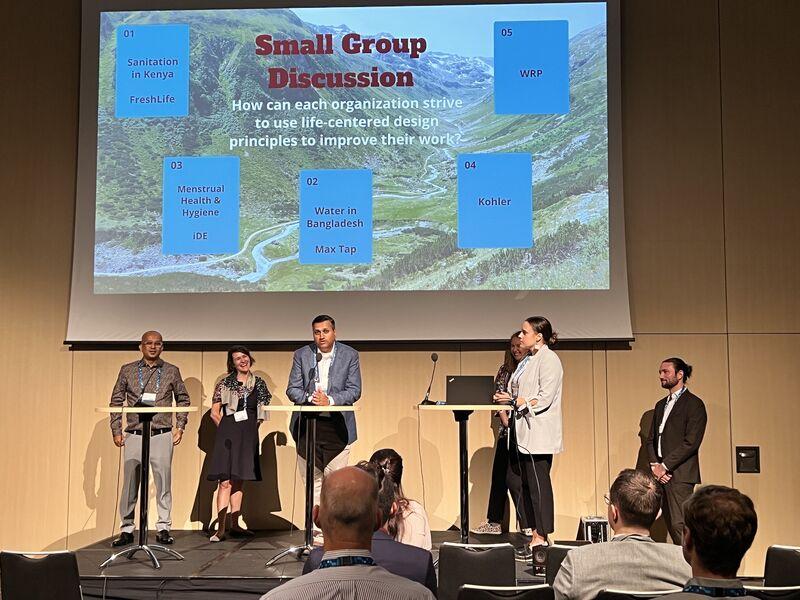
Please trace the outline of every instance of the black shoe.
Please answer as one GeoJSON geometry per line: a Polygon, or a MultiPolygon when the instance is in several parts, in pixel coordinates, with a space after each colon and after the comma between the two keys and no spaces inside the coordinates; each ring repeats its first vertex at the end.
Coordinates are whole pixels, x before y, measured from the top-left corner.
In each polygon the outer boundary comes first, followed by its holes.
{"type": "Polygon", "coordinates": [[[174,543],[174,538],[170,534],[169,530],[165,529],[158,531],[156,537],[156,541],[161,544],[170,545],[174,543]]]}
{"type": "Polygon", "coordinates": [[[515,548],[514,551],[515,560],[522,563],[531,564],[533,555],[532,549],[526,544],[519,548],[515,548]]]}
{"type": "Polygon", "coordinates": [[[115,539],[111,544],[112,547],[120,547],[129,545],[133,543],[134,537],[132,533],[126,532],[121,532],[118,538],[115,539]]]}

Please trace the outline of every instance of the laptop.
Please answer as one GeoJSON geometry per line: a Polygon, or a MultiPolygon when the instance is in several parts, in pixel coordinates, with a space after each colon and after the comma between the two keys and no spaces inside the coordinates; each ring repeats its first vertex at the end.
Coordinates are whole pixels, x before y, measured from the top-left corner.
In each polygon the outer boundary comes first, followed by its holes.
{"type": "Polygon", "coordinates": [[[446,404],[465,405],[484,405],[493,403],[492,398],[495,392],[494,378],[491,376],[474,376],[448,375],[446,378],[446,404]]]}

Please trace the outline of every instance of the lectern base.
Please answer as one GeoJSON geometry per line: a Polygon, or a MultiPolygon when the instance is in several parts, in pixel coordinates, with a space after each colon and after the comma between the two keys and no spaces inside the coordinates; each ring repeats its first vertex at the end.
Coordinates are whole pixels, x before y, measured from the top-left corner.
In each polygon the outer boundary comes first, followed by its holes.
{"type": "Polygon", "coordinates": [[[282,558],[291,554],[298,560],[302,560],[303,557],[309,555],[312,549],[312,546],[305,544],[302,545],[292,546],[282,551],[274,556],[266,563],[265,567],[270,567],[282,558]]]}
{"type": "Polygon", "coordinates": [[[126,548],[117,553],[113,554],[100,565],[101,570],[112,563],[118,558],[123,557],[130,559],[139,551],[142,551],[149,557],[152,564],[155,569],[160,569],[161,565],[154,552],[160,552],[179,560],[184,560],[184,556],[173,550],[160,545],[137,544],[126,548]]]}

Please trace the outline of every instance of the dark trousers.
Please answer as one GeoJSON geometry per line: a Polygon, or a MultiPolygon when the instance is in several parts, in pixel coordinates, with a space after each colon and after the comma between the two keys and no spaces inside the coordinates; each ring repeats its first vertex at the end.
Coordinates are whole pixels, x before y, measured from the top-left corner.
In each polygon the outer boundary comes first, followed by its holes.
{"type": "Polygon", "coordinates": [[[492,475],[487,514],[488,521],[494,523],[502,523],[504,517],[508,499],[508,492],[511,491],[512,499],[516,509],[517,517],[520,528],[529,528],[527,515],[521,506],[520,500],[522,496],[521,481],[518,469],[516,474],[509,470],[509,459],[511,455],[508,449],[508,438],[504,436],[499,436],[496,443],[494,459],[492,469],[492,475]]]}
{"type": "Polygon", "coordinates": [[[545,536],[554,531],[554,503],[550,472],[552,461],[552,455],[530,455],[516,451],[509,459],[509,465],[507,481],[512,497],[521,498],[521,510],[526,516],[527,527],[535,529],[540,535],[545,536]],[[513,490],[515,475],[519,480],[519,490],[513,490]]]}
{"type": "Polygon", "coordinates": [[[674,544],[681,545],[684,526],[683,503],[693,494],[695,483],[676,482],[674,479],[663,485],[662,508],[662,513],[671,538],[674,544]]]}

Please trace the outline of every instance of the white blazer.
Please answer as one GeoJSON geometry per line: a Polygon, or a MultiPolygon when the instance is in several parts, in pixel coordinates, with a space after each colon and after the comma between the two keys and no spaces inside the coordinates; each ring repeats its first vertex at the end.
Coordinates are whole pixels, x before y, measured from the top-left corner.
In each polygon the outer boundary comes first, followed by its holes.
{"type": "Polygon", "coordinates": [[[527,454],[557,454],[563,451],[562,420],[562,410],[561,406],[562,394],[563,370],[561,362],[557,355],[545,345],[529,358],[519,379],[518,396],[526,400],[528,410],[515,413],[515,431],[520,452],[527,454]],[[535,400],[535,404],[530,403],[535,400]]]}

